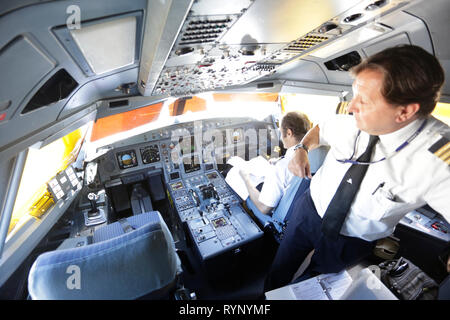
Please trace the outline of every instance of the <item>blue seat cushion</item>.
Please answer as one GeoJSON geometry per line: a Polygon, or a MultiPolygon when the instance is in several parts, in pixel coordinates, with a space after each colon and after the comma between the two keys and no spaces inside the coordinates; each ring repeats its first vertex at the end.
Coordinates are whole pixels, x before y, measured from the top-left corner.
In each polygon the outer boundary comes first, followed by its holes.
{"type": "MultiPolygon", "coordinates": [[[[93,242],[96,243],[103,241],[108,240],[121,235],[125,233],[122,226],[119,222],[117,222],[102,227],[96,230],[93,237],[93,242]]],[[[128,223],[133,229],[137,229],[143,225],[150,224],[156,228],[159,227],[159,215],[155,214],[156,210],[151,212],[145,213],[129,217],[126,219],[128,223]]]]}
{"type": "Polygon", "coordinates": [[[173,281],[180,266],[180,262],[175,250],[173,239],[159,212],[153,211],[136,216],[130,221],[131,226],[134,222],[137,228],[131,232],[125,233],[117,228],[118,222],[99,229],[98,242],[86,246],[43,253],[36,259],[29,273],[28,284],[29,293],[32,299],[136,299],[150,292],[160,289],[173,281]]]}

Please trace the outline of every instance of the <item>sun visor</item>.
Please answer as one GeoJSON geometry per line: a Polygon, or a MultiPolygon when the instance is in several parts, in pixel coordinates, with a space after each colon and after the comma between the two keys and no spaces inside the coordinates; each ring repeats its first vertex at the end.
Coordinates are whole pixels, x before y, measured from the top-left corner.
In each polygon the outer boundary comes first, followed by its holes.
{"type": "Polygon", "coordinates": [[[100,74],[130,65],[134,62],[135,56],[136,17],[131,16],[125,18],[117,19],[103,23],[96,24],[78,29],[74,29],[70,31],[71,35],[80,49],[94,73],[100,74]]]}
{"type": "Polygon", "coordinates": [[[54,33],[61,43],[87,76],[93,76],[102,74],[106,74],[112,71],[116,71],[138,63],[140,57],[140,53],[143,23],[143,15],[141,11],[137,11],[122,15],[82,22],[79,28],[70,28],[67,26],[60,26],[53,29],[54,33]]]}

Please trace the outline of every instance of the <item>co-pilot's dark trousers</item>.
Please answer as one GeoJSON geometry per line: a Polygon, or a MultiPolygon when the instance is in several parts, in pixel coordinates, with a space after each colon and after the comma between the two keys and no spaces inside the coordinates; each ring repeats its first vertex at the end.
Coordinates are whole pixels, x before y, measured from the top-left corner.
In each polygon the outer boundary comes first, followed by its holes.
{"type": "Polygon", "coordinates": [[[310,194],[309,188],[299,197],[293,200],[292,207],[292,213],[288,223],[284,238],[281,242],[265,282],[264,292],[288,285],[301,264],[310,252],[314,249],[314,253],[311,259],[311,263],[302,275],[301,281],[318,274],[339,272],[368,256],[372,251],[375,243],[367,241],[357,238],[340,235],[337,240],[328,239],[321,231],[322,220],[317,212],[310,194]]]}

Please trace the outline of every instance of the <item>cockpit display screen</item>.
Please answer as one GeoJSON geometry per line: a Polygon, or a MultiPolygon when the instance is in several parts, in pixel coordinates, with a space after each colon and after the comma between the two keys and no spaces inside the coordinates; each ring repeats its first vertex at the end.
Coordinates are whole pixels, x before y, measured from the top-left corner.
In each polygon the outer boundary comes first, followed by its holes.
{"type": "Polygon", "coordinates": [[[219,177],[218,176],[216,172],[212,172],[210,173],[209,173],[206,175],[208,179],[209,181],[210,179],[210,181],[215,179],[219,177]]]}
{"type": "Polygon", "coordinates": [[[155,145],[146,146],[146,147],[140,149],[142,161],[145,165],[146,164],[152,163],[160,161],[160,156],[158,147],[155,143],[155,145]]]}
{"type": "Polygon", "coordinates": [[[183,162],[184,168],[185,173],[189,173],[200,170],[201,169],[200,164],[199,158],[196,154],[195,156],[187,157],[183,158],[183,162]]]}
{"type": "Polygon", "coordinates": [[[220,227],[226,226],[228,224],[226,220],[222,217],[219,218],[211,221],[211,222],[216,229],[220,227]]]}
{"type": "Polygon", "coordinates": [[[133,150],[127,150],[129,151],[118,152],[116,155],[120,169],[124,169],[137,166],[138,165],[135,151],[133,150]]]}
{"type": "Polygon", "coordinates": [[[178,190],[183,188],[183,184],[180,180],[179,182],[172,183],[171,186],[172,190],[178,190]]]}

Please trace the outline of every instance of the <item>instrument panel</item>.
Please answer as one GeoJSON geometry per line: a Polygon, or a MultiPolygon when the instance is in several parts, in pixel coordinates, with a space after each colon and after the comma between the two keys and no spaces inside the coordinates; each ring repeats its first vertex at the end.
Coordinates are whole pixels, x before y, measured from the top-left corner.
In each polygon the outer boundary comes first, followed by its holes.
{"type": "Polygon", "coordinates": [[[136,167],[138,164],[136,154],[137,153],[133,150],[125,150],[127,151],[118,152],[116,155],[118,163],[120,169],[125,169],[133,167],[136,167]]]}
{"type": "Polygon", "coordinates": [[[447,243],[450,241],[450,227],[449,223],[436,212],[432,209],[420,208],[421,209],[414,210],[410,212],[401,219],[399,223],[405,226],[426,234],[430,236],[441,240],[447,243]]]}
{"type": "Polygon", "coordinates": [[[98,169],[100,181],[104,184],[115,183],[125,174],[146,172],[150,170],[158,170],[163,172],[166,182],[173,181],[180,178],[213,169],[218,169],[217,164],[225,164],[228,158],[235,155],[244,156],[236,153],[246,150],[247,154],[254,155],[264,154],[268,149],[259,147],[254,143],[248,143],[246,136],[248,130],[267,130],[271,132],[272,145],[278,145],[278,138],[273,122],[257,121],[250,118],[219,118],[171,125],[164,128],[154,130],[119,141],[101,148],[110,150],[98,158],[99,164],[98,169]]]}
{"type": "Polygon", "coordinates": [[[140,148],[140,152],[143,164],[148,164],[158,162],[160,161],[160,156],[159,149],[157,144],[152,144],[154,145],[151,145],[140,148]]]}
{"type": "Polygon", "coordinates": [[[175,207],[181,222],[185,223],[192,239],[202,260],[207,260],[235,248],[239,247],[262,237],[263,233],[256,224],[241,207],[239,198],[230,188],[219,173],[214,170],[206,173],[200,173],[170,184],[169,189],[175,207]]]}
{"type": "MultiPolygon", "coordinates": [[[[241,200],[228,185],[220,173],[218,165],[239,150],[253,148],[255,156],[259,152],[257,144],[248,143],[246,136],[247,130],[270,129],[275,132],[273,123],[244,118],[232,119],[209,119],[201,123],[193,122],[178,124],[135,136],[108,146],[110,150],[98,158],[98,169],[100,180],[106,188],[136,182],[156,174],[163,174],[173,208],[181,223],[185,224],[199,255],[202,260],[209,259],[232,249],[236,249],[262,237],[263,233],[258,226],[248,215],[241,205],[241,200]],[[203,127],[199,138],[198,127],[203,127]]],[[[278,145],[278,135],[273,138],[273,144],[278,145]]],[[[266,140],[261,151],[266,151],[266,140]]]]}

